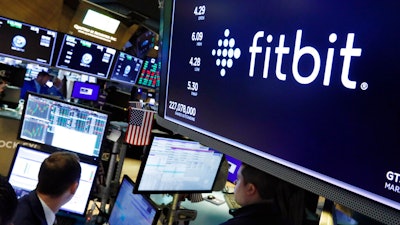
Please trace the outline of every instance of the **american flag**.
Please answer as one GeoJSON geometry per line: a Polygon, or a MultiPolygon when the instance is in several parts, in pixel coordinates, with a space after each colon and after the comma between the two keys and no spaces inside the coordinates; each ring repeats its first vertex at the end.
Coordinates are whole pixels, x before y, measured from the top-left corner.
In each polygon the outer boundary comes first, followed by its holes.
{"type": "Polygon", "coordinates": [[[154,111],[147,110],[135,108],[133,107],[129,107],[129,120],[125,138],[125,142],[129,144],[134,145],[141,146],[148,145],[150,141],[150,135],[152,127],[153,121],[154,111]]]}

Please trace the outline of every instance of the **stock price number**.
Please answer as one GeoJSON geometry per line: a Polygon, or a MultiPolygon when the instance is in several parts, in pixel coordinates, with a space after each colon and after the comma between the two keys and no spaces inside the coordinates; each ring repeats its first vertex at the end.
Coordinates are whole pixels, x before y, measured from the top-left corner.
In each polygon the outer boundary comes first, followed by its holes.
{"type": "Polygon", "coordinates": [[[187,90],[192,91],[198,91],[199,85],[199,83],[194,81],[188,81],[187,86],[187,90]]]}
{"type": "Polygon", "coordinates": [[[199,6],[195,6],[194,10],[193,12],[195,16],[204,16],[206,11],[206,7],[205,5],[201,5],[199,6]]]}
{"type": "Polygon", "coordinates": [[[190,94],[195,97],[198,96],[199,83],[194,81],[188,81],[187,86],[187,90],[190,91],[190,94]]]}
{"type": "Polygon", "coordinates": [[[203,39],[203,32],[199,31],[200,32],[192,32],[191,39],[192,41],[197,42],[201,42],[203,39]]]}
{"type": "Polygon", "coordinates": [[[192,66],[196,67],[200,67],[201,63],[201,58],[199,57],[191,57],[189,61],[189,64],[192,66]]]}

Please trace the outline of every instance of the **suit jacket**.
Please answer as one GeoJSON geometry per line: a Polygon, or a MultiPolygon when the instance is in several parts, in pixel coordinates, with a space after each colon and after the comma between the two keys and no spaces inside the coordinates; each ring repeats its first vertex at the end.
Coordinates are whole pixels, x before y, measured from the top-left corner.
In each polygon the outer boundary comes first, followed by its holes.
{"type": "Polygon", "coordinates": [[[48,94],[48,90],[49,88],[45,85],[40,88],[40,91],[38,91],[35,83],[35,80],[31,80],[29,81],[24,81],[24,83],[21,89],[20,95],[20,99],[24,99],[25,98],[26,92],[30,91],[36,93],[44,94],[48,94]]]}
{"type": "Polygon", "coordinates": [[[40,201],[35,191],[31,191],[29,194],[24,196],[20,198],[18,204],[13,221],[14,225],[48,225],[46,220],[44,211],[40,201]]]}

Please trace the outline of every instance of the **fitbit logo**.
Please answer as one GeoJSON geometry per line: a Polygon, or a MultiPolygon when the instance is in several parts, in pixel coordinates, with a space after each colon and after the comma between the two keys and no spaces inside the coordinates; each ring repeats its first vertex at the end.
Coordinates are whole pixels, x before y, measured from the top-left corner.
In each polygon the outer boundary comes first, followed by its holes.
{"type": "Polygon", "coordinates": [[[239,48],[235,48],[235,39],[229,37],[230,33],[230,29],[225,29],[224,34],[224,38],[218,40],[218,49],[213,49],[212,51],[212,55],[217,57],[216,62],[217,67],[221,67],[220,72],[221,77],[226,75],[226,69],[231,68],[232,68],[233,64],[233,59],[237,59],[239,58],[241,54],[241,50],[239,48]]]}
{"type": "MultiPolygon", "coordinates": [[[[249,77],[254,77],[255,70],[256,66],[263,66],[263,72],[262,77],[267,79],[270,75],[270,62],[273,57],[276,60],[275,73],[276,78],[282,81],[286,80],[288,75],[282,70],[283,66],[288,69],[287,65],[283,65],[284,58],[290,54],[292,58],[291,74],[296,82],[306,85],[315,81],[320,74],[323,76],[323,86],[329,86],[331,82],[333,64],[335,54],[339,54],[344,59],[341,67],[340,81],[344,88],[353,89],[357,88],[357,82],[350,79],[350,67],[354,59],[362,55],[362,49],[354,46],[354,42],[356,37],[355,33],[348,33],[346,37],[346,44],[338,50],[334,48],[328,48],[326,52],[321,52],[313,46],[302,45],[303,31],[299,29],[296,32],[295,41],[290,45],[285,42],[286,34],[280,34],[276,47],[271,46],[275,38],[270,34],[265,36],[265,31],[257,31],[253,37],[251,45],[248,50],[250,55],[249,77]],[[303,56],[312,57],[313,65],[311,73],[306,74],[299,72],[299,66],[303,56]],[[257,57],[264,57],[263,65],[256,65],[257,57]],[[325,65],[323,69],[321,65],[325,65]]],[[[235,38],[229,38],[230,31],[227,28],[224,33],[225,38],[218,41],[219,49],[212,49],[212,55],[217,56],[216,65],[222,68],[220,72],[220,76],[225,76],[226,72],[225,68],[231,68],[233,64],[233,59],[239,59],[241,50],[238,48],[234,48],[235,42],[235,38]]],[[[327,42],[334,44],[338,39],[337,33],[331,33],[327,38],[327,42]]],[[[364,82],[360,84],[360,88],[364,90],[368,89],[368,84],[364,82]]]]}

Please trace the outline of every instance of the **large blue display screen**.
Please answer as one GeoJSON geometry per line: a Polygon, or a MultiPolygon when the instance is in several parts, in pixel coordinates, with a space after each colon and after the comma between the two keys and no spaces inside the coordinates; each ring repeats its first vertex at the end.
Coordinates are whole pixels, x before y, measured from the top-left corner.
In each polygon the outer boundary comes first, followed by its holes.
{"type": "Polygon", "coordinates": [[[241,1],[237,0],[187,1],[180,0],[173,3],[168,53],[162,53],[169,58],[166,64],[167,72],[166,97],[163,118],[205,134],[253,153],[396,209],[400,211],[400,166],[396,152],[400,147],[400,66],[398,54],[400,49],[399,3],[394,1],[317,1],[313,0],[291,1],[241,1]]]}

